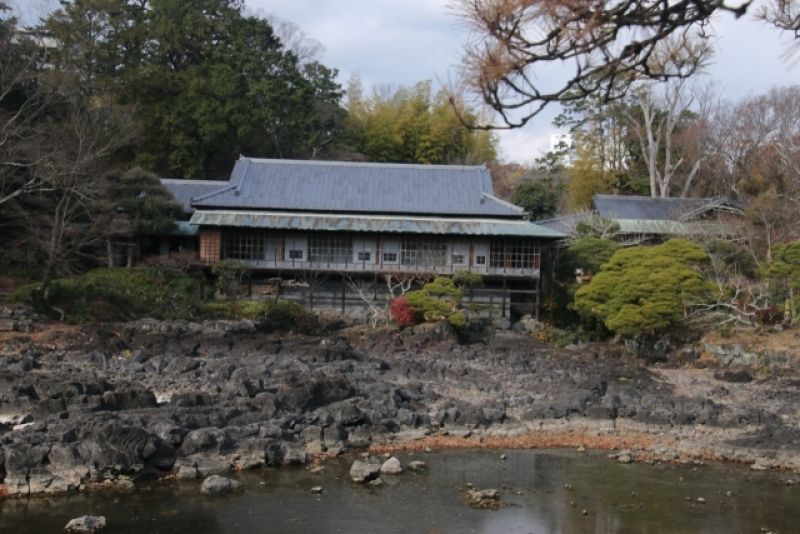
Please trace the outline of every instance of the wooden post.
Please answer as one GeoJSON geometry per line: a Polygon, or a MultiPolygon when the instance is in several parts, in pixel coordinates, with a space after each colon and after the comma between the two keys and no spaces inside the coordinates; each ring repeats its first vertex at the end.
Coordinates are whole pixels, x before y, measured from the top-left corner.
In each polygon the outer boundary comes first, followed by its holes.
{"type": "Polygon", "coordinates": [[[345,309],[346,287],[346,279],[344,274],[342,274],[342,286],[341,307],[341,311],[343,315],[345,313],[345,309]]]}
{"type": "Polygon", "coordinates": [[[314,303],[314,285],[316,277],[315,275],[312,275],[312,280],[309,286],[309,309],[313,311],[314,303]]]}
{"type": "Polygon", "coordinates": [[[474,259],[475,255],[474,244],[471,240],[469,246],[468,268],[471,271],[474,265],[474,259]]]}
{"type": "Polygon", "coordinates": [[[506,317],[506,308],[507,292],[506,279],[504,276],[503,280],[502,291],[502,310],[501,317],[506,317]]]}

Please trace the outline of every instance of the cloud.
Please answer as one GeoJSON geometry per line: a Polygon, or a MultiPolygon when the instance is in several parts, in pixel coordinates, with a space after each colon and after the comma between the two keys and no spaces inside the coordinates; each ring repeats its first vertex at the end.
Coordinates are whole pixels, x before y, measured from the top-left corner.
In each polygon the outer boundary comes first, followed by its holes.
{"type": "MultiPolygon", "coordinates": [[[[423,80],[446,80],[459,62],[467,36],[466,29],[450,8],[451,0],[246,0],[249,11],[265,15],[270,14],[295,23],[311,38],[321,43],[325,48],[322,59],[326,65],[340,70],[340,81],[345,82],[357,72],[366,86],[385,84],[409,86],[423,80]]],[[[732,100],[763,92],[775,85],[797,84],[800,64],[791,65],[782,57],[789,48],[798,44],[789,33],[781,32],[751,16],[736,19],[730,14],[724,13],[714,18],[715,42],[718,51],[707,70],[709,78],[717,82],[725,97],[732,100]]],[[[550,124],[559,108],[550,106],[521,130],[498,132],[502,155],[506,160],[529,161],[548,149],[550,137],[557,130],[550,124]]],[[[35,23],[39,16],[57,7],[57,0],[10,0],[24,14],[25,23],[35,23]]],[[[566,70],[556,64],[536,73],[537,80],[547,88],[562,80],[566,70]]]]}
{"type": "MultiPolygon", "coordinates": [[[[326,47],[325,63],[339,69],[345,81],[354,71],[359,73],[365,85],[381,84],[410,85],[425,79],[447,79],[447,75],[458,62],[467,37],[466,30],[448,7],[450,0],[383,0],[367,2],[360,0],[323,0],[315,2],[302,2],[295,0],[248,0],[248,4],[293,21],[326,47]]],[[[751,17],[736,19],[727,13],[715,18],[717,54],[707,70],[709,78],[717,81],[725,96],[731,99],[765,91],[771,86],[797,83],[800,65],[790,66],[781,56],[794,39],[751,17]]],[[[550,123],[559,109],[552,105],[522,129],[498,133],[502,157],[507,160],[528,162],[548,149],[551,135],[557,131],[550,123]]],[[[565,74],[564,68],[557,65],[537,73],[538,81],[548,87],[559,82],[565,74]]]]}
{"type": "Polygon", "coordinates": [[[505,162],[514,162],[530,165],[534,163],[535,159],[542,157],[550,148],[551,136],[559,131],[554,127],[550,126],[538,128],[525,128],[498,132],[498,136],[500,141],[500,159],[505,162]]]}
{"type": "Polygon", "coordinates": [[[727,98],[734,100],[752,94],[762,93],[774,86],[796,84],[800,76],[800,65],[796,64],[792,65],[783,58],[785,52],[793,46],[798,46],[797,42],[789,32],[781,32],[772,26],[748,16],[738,19],[729,14],[722,14],[714,18],[713,27],[715,35],[714,43],[717,50],[711,65],[707,68],[708,77],[719,84],[727,98]]]}
{"type": "Polygon", "coordinates": [[[422,80],[445,76],[448,68],[458,61],[459,37],[455,18],[447,16],[447,0],[383,0],[379,2],[368,2],[349,0],[313,2],[294,2],[286,0],[250,0],[247,7],[296,22],[311,37],[323,44],[325,51],[323,59],[328,65],[339,69],[344,80],[357,71],[366,84],[396,84],[410,85],[422,80]]]}

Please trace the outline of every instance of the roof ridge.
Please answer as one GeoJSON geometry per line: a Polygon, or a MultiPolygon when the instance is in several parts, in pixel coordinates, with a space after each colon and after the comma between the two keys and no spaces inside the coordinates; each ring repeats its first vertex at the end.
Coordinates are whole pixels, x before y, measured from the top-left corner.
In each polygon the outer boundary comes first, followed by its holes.
{"type": "Polygon", "coordinates": [[[524,213],[525,209],[512,203],[502,199],[490,193],[482,192],[483,196],[506,207],[512,208],[520,213],[524,213]]]}
{"type": "Polygon", "coordinates": [[[204,185],[208,185],[227,184],[229,180],[219,180],[197,179],[173,178],[159,178],[160,182],[175,183],[175,184],[182,183],[197,184],[204,185]]]}
{"type": "Polygon", "coordinates": [[[210,192],[196,197],[193,197],[189,200],[193,203],[196,201],[201,201],[219,194],[230,191],[236,189],[236,185],[229,185],[225,187],[218,190],[215,190],[210,192]]]}
{"type": "Polygon", "coordinates": [[[625,195],[603,194],[596,194],[594,198],[626,199],[631,200],[641,200],[672,201],[676,200],[685,201],[705,201],[709,202],[716,201],[721,201],[727,199],[723,196],[705,197],[653,197],[641,195],[625,195]]]}
{"type": "Polygon", "coordinates": [[[234,188],[237,196],[241,193],[241,189],[247,177],[247,174],[250,168],[251,162],[252,160],[248,159],[244,159],[244,168],[240,173],[238,182],[234,188]]]}
{"type": "Polygon", "coordinates": [[[326,160],[303,160],[263,158],[243,156],[239,159],[257,163],[269,163],[278,164],[301,165],[330,166],[352,166],[375,167],[387,167],[406,168],[425,169],[448,170],[476,170],[481,171],[489,169],[483,164],[479,165],[461,165],[439,164],[406,163],[386,162],[369,162],[326,160]]]}

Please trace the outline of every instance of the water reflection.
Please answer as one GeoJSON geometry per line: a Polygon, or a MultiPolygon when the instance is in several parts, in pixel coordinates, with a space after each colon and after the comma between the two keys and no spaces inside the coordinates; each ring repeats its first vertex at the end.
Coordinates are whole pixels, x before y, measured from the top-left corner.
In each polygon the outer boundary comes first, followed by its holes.
{"type": "MultiPolygon", "coordinates": [[[[91,494],[58,498],[11,499],[0,502],[0,532],[30,533],[59,532],[69,518],[89,513],[107,516],[110,533],[224,534],[250,532],[371,532],[502,533],[711,532],[758,531],[762,528],[791,532],[800,518],[800,507],[795,507],[799,491],[782,483],[781,476],[722,466],[688,467],[615,464],[602,456],[553,451],[511,451],[504,462],[495,451],[459,452],[423,455],[430,468],[425,473],[408,473],[389,479],[383,488],[358,487],[348,480],[346,462],[329,462],[323,474],[311,474],[302,469],[269,470],[240,476],[247,491],[231,497],[211,498],[198,494],[198,483],[149,485],[127,494],[91,494]],[[468,508],[463,501],[465,484],[502,489],[507,507],[495,512],[468,508]],[[323,495],[312,495],[308,490],[317,484],[325,487],[323,495]],[[697,503],[697,497],[704,497],[705,504],[697,503]]],[[[402,456],[404,463],[414,458],[402,456]]]]}

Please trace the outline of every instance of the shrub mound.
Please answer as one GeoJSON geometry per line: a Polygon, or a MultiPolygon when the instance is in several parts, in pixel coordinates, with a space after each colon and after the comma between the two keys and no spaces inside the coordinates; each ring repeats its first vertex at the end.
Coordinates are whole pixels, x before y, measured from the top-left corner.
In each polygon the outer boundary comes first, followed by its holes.
{"type": "Polygon", "coordinates": [[[709,261],[708,253],[696,245],[681,239],[673,239],[663,244],[649,247],[641,246],[619,249],[591,280],[576,291],[574,307],[579,314],[600,319],[610,331],[623,336],[634,337],[645,334],[652,335],[669,327],[682,319],[690,307],[705,301],[711,289],[699,267],[709,261]]]}
{"type": "MultiPolygon", "coordinates": [[[[203,281],[178,271],[160,268],[129,268],[109,269],[105,268],[91,271],[81,276],[53,280],[49,294],[49,304],[55,310],[40,310],[46,312],[63,311],[65,321],[73,323],[94,321],[99,322],[119,321],[147,317],[166,319],[191,318],[197,314],[208,292],[208,287],[203,281]]],[[[33,293],[40,285],[32,284],[20,288],[9,297],[10,302],[33,302],[33,293]]]]}

